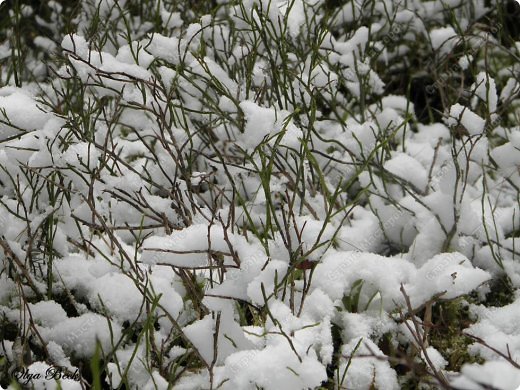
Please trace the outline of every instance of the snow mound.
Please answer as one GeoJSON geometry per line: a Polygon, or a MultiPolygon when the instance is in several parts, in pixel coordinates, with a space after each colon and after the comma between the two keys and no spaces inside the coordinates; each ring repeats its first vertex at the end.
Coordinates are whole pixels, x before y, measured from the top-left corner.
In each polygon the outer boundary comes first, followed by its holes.
{"type": "Polygon", "coordinates": [[[118,342],[121,335],[121,326],[114,321],[111,321],[111,325],[108,324],[108,319],[100,315],[92,313],[87,313],[77,317],[69,318],[61,322],[50,328],[41,327],[39,331],[44,340],[48,342],[52,341],[60,345],[67,354],[71,354],[79,358],[89,358],[94,355],[96,348],[96,343],[99,342],[104,352],[107,353],[112,350],[112,347],[118,342]]]}
{"type": "Polygon", "coordinates": [[[384,355],[374,342],[368,339],[357,338],[342,346],[342,360],[339,367],[339,371],[340,375],[346,373],[342,384],[342,378],[335,378],[343,386],[350,389],[368,390],[374,388],[393,390],[400,389],[397,379],[396,373],[390,366],[384,355]],[[350,359],[346,361],[345,357],[350,359]]]}
{"type": "Polygon", "coordinates": [[[330,251],[317,266],[315,272],[315,287],[319,288],[329,295],[333,300],[338,300],[349,294],[357,281],[364,281],[360,295],[360,304],[375,307],[380,306],[389,311],[393,310],[396,304],[404,304],[404,297],[400,287],[403,284],[406,293],[409,297],[413,307],[420,306],[433,297],[440,294],[441,298],[449,299],[469,293],[483,283],[491,278],[490,274],[484,271],[473,267],[465,256],[459,253],[447,253],[438,255],[429,260],[421,267],[417,269],[414,264],[405,259],[384,257],[375,254],[356,252],[340,252],[330,251]]]}
{"type": "Polygon", "coordinates": [[[23,131],[28,132],[43,128],[45,124],[52,116],[39,107],[34,99],[24,90],[12,87],[2,87],[0,90],[0,141],[4,140],[12,136],[24,134],[23,131]]]}
{"type": "Polygon", "coordinates": [[[513,367],[510,363],[502,361],[488,361],[481,365],[477,364],[466,364],[462,367],[460,376],[458,376],[451,381],[451,385],[457,389],[478,390],[482,390],[490,388],[500,390],[517,390],[520,386],[520,369],[513,367]]]}

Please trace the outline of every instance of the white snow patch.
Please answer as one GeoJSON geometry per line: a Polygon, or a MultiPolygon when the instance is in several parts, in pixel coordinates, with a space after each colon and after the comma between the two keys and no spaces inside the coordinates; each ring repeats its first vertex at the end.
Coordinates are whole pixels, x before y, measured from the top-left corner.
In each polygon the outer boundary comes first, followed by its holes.
{"type": "Polygon", "coordinates": [[[484,131],[485,127],[485,120],[483,119],[468,108],[461,105],[457,103],[450,108],[450,112],[449,117],[445,122],[450,126],[455,126],[459,124],[459,123],[463,125],[470,135],[479,135],[484,131]]]}
{"type": "Polygon", "coordinates": [[[77,317],[69,318],[50,328],[40,328],[39,331],[44,340],[49,341],[53,341],[62,347],[65,352],[80,358],[89,358],[93,356],[96,348],[96,341],[99,341],[102,348],[106,353],[112,350],[112,346],[117,343],[121,335],[121,326],[114,320],[111,321],[111,327],[108,326],[108,319],[100,315],[92,313],[87,313],[77,317]]]}

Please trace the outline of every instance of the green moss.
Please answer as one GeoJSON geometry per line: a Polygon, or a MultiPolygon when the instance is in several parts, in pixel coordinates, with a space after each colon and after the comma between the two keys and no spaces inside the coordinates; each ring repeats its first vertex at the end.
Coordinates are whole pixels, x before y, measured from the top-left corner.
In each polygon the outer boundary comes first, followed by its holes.
{"type": "Polygon", "coordinates": [[[472,324],[472,322],[469,317],[468,308],[465,304],[465,299],[461,297],[452,301],[440,302],[433,307],[432,314],[432,321],[434,325],[430,330],[429,339],[430,345],[437,349],[443,356],[448,361],[447,370],[459,371],[462,365],[466,363],[483,363],[483,358],[472,356],[468,353],[468,346],[474,342],[470,338],[463,334],[463,330],[472,324]]]}
{"type": "Polygon", "coordinates": [[[486,296],[485,306],[489,306],[501,307],[512,303],[514,300],[514,289],[508,276],[505,275],[493,281],[490,287],[490,292],[486,296]]]}

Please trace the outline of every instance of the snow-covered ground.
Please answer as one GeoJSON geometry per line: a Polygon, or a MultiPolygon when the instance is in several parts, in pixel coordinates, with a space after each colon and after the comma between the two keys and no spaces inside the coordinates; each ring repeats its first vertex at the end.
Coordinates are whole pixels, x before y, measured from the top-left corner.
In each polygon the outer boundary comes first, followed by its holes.
{"type": "Polygon", "coordinates": [[[6,32],[0,31],[0,369],[0,385],[13,387],[11,380],[39,389],[63,388],[200,389],[516,389],[520,387],[520,262],[517,239],[520,234],[520,178],[519,75],[520,37],[504,12],[520,14],[517,3],[490,5],[483,0],[403,1],[246,0],[175,6],[161,0],[87,0],[71,15],[66,2],[52,1],[41,7],[0,5],[6,32]],[[62,379],[48,374],[59,367],[62,379]],[[35,31],[23,32],[24,23],[35,31]]]}

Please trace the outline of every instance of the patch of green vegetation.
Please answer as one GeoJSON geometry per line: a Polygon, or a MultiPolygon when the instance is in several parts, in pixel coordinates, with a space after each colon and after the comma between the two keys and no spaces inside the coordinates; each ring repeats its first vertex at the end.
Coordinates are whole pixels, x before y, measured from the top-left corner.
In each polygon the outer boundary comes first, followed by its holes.
{"type": "Polygon", "coordinates": [[[501,277],[493,280],[490,289],[491,290],[486,296],[486,300],[485,305],[487,306],[502,307],[512,303],[515,299],[514,294],[514,289],[508,276],[504,275],[501,277]]]}
{"type": "Polygon", "coordinates": [[[473,323],[469,316],[468,307],[463,304],[467,301],[463,296],[454,300],[439,302],[432,309],[432,321],[433,325],[429,333],[429,344],[438,350],[447,361],[448,363],[446,370],[459,371],[462,365],[466,363],[484,363],[483,359],[477,356],[473,356],[468,353],[468,346],[474,342],[462,332],[473,323]]]}

